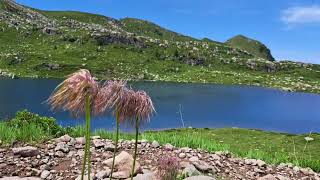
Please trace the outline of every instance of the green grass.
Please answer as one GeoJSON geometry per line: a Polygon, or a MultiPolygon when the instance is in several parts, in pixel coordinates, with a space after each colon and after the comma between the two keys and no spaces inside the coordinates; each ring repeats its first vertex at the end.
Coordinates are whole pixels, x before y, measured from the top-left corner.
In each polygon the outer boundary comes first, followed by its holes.
{"type": "MultiPolygon", "coordinates": [[[[140,135],[140,139],[146,139],[150,141],[156,140],[161,144],[169,143],[177,147],[182,147],[199,148],[210,152],[221,151],[225,151],[230,152],[237,156],[250,158],[261,159],[269,163],[276,164],[284,162],[289,162],[302,167],[309,167],[316,171],[320,172],[320,156],[319,152],[320,146],[320,134],[310,134],[296,135],[281,133],[270,132],[248,129],[227,128],[217,129],[189,129],[176,129],[161,131],[146,131],[140,135]],[[315,140],[308,143],[303,139],[307,136],[311,136],[315,140]]],[[[79,126],[72,128],[63,128],[52,123],[50,118],[40,117],[37,115],[23,111],[23,113],[18,113],[18,117],[8,122],[0,122],[0,139],[3,145],[9,145],[15,142],[34,143],[32,144],[41,143],[66,133],[74,137],[84,136],[85,132],[84,127],[79,126]],[[44,123],[41,121],[48,121],[44,123]],[[50,126],[50,128],[45,126],[50,126]]],[[[114,139],[114,133],[100,129],[91,134],[98,135],[103,138],[114,139]]],[[[134,134],[121,133],[119,139],[134,140],[134,134]]]]}

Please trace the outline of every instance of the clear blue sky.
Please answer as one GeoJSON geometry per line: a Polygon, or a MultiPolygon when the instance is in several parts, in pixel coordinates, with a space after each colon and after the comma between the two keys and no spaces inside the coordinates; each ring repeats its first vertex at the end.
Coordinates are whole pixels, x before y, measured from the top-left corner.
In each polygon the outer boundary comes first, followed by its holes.
{"type": "Polygon", "coordinates": [[[43,0],[39,1],[31,0],[17,0],[18,3],[45,10],[70,10],[81,11],[100,14],[116,18],[132,17],[151,21],[164,27],[177,32],[199,38],[207,37],[214,40],[223,41],[238,34],[242,34],[263,42],[271,49],[272,53],[276,59],[289,59],[320,64],[320,0],[269,0],[265,1],[257,0],[156,0],[53,0],[43,0]]]}

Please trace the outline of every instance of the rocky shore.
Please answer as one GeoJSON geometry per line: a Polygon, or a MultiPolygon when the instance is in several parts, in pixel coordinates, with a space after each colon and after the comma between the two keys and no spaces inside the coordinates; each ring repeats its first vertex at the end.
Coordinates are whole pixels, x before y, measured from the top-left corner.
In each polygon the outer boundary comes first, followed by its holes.
{"type": "MultiPolygon", "coordinates": [[[[281,180],[320,180],[320,174],[315,172],[308,168],[300,168],[291,164],[281,164],[277,166],[267,164],[261,160],[236,158],[231,153],[219,152],[211,153],[198,149],[191,149],[187,147],[181,148],[177,148],[170,144],[160,145],[157,141],[149,142],[145,140],[141,140],[138,145],[139,151],[138,162],[135,169],[135,180],[155,180],[159,179],[158,167],[160,159],[164,157],[171,157],[175,159],[179,165],[179,174],[188,180],[238,179],[281,180]]],[[[80,179],[83,151],[85,140],[83,137],[73,138],[67,135],[61,137],[39,145],[18,144],[0,149],[0,179],[7,180],[17,179],[32,180],[43,179],[54,180],[71,179],[69,180],[80,179]]],[[[104,179],[108,179],[111,170],[112,156],[114,145],[112,141],[107,139],[102,139],[98,136],[93,136],[91,142],[92,146],[91,151],[92,172],[91,177],[98,180],[104,179]]],[[[120,147],[116,157],[116,171],[112,176],[117,179],[128,179],[130,176],[132,163],[133,159],[132,155],[134,146],[134,141],[121,140],[119,144],[120,147]]]]}

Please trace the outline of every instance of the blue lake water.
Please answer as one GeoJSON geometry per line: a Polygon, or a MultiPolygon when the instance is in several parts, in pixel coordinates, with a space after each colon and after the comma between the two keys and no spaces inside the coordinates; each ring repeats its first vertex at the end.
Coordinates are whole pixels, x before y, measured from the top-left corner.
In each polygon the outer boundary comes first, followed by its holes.
{"type": "MultiPolygon", "coordinates": [[[[150,123],[143,125],[144,130],[150,129],[154,130],[158,129],[177,128],[182,127],[184,122],[185,127],[205,127],[209,128],[224,127],[229,127],[252,128],[282,132],[297,133],[320,132],[320,95],[314,94],[285,92],[273,89],[256,87],[203,84],[187,84],[156,82],[133,82],[129,83],[133,89],[142,89],[148,92],[153,99],[157,112],[152,118],[150,123]]],[[[44,102],[51,93],[54,88],[59,84],[60,80],[48,79],[39,79],[35,80],[27,79],[19,79],[15,80],[7,79],[0,79],[0,119],[7,119],[14,116],[15,112],[22,109],[27,109],[38,114],[55,117],[61,125],[66,126],[70,125],[73,126],[85,123],[81,119],[76,120],[66,112],[51,112],[48,106],[44,102]]],[[[104,128],[109,130],[114,128],[114,120],[110,117],[104,117],[94,118],[92,122],[92,129],[104,128]]],[[[122,129],[130,131],[130,126],[124,126],[122,129]]]]}

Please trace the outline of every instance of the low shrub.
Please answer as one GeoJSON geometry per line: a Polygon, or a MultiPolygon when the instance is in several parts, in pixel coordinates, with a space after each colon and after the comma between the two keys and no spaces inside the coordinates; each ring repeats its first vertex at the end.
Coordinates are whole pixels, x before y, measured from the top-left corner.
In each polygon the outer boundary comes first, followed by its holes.
{"type": "Polygon", "coordinates": [[[53,136],[57,136],[62,135],[66,133],[66,129],[57,124],[55,119],[51,117],[48,117],[40,116],[37,114],[30,112],[26,110],[22,110],[22,111],[17,112],[15,118],[11,119],[13,120],[8,121],[8,126],[17,129],[21,129],[27,126],[34,126],[39,129],[48,134],[53,136]]]}

